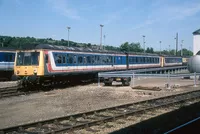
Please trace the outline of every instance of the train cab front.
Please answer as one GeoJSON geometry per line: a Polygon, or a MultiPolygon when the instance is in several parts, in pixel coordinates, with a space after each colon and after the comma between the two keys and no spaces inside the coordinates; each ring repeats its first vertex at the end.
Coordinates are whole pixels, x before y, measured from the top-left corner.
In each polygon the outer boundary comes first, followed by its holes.
{"type": "Polygon", "coordinates": [[[42,56],[42,51],[31,50],[27,50],[25,51],[20,51],[16,53],[16,56],[14,70],[14,74],[17,79],[21,80],[22,83],[29,84],[34,84],[38,82],[39,77],[43,75],[44,74],[42,62],[41,60],[43,59],[42,56]]]}

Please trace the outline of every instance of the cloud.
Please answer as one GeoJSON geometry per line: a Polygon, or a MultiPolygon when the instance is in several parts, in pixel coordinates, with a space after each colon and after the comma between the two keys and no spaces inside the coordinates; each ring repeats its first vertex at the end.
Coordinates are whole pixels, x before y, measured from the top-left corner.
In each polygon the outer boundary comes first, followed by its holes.
{"type": "Polygon", "coordinates": [[[47,2],[51,5],[53,10],[62,15],[71,19],[74,19],[79,20],[81,18],[78,14],[78,10],[77,10],[74,8],[70,7],[69,3],[67,2],[69,1],[63,0],[47,0],[47,2]]]}

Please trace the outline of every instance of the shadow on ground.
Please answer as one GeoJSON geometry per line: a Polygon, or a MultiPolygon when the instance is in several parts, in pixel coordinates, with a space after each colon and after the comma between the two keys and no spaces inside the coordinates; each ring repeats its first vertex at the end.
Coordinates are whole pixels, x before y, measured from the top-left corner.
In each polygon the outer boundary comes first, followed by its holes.
{"type": "MultiPolygon", "coordinates": [[[[120,130],[112,132],[111,134],[162,134],[176,127],[194,119],[200,116],[200,102],[187,106],[183,106],[181,107],[177,110],[164,114],[161,115],[142,122],[136,124],[120,130]]],[[[188,132],[184,132],[187,134],[188,133],[193,133],[200,132],[200,123],[198,128],[193,128],[192,131],[188,132]]]]}

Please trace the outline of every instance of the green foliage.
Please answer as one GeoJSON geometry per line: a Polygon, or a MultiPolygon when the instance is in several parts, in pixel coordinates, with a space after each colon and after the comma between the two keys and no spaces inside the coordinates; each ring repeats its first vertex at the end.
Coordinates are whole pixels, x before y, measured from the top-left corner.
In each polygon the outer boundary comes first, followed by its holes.
{"type": "Polygon", "coordinates": [[[145,50],[141,48],[140,43],[130,43],[130,44],[127,42],[123,43],[120,47],[121,52],[122,51],[129,52],[142,52],[145,50]]]}
{"type": "MultiPolygon", "coordinates": [[[[184,56],[192,56],[193,55],[193,51],[192,53],[191,51],[184,48],[183,47],[182,54],[184,56]]],[[[181,51],[180,49],[177,53],[178,56],[181,56],[181,51]]]]}
{"type": "Polygon", "coordinates": [[[129,52],[130,48],[130,46],[128,42],[126,42],[120,46],[120,50],[122,51],[129,52]]]}
{"type": "MultiPolygon", "coordinates": [[[[52,38],[40,39],[35,39],[37,38],[26,36],[28,37],[18,37],[4,36],[0,36],[0,47],[8,47],[17,48],[21,48],[26,45],[29,45],[31,48],[31,44],[50,44],[57,45],[68,46],[68,40],[63,39],[59,40],[53,40],[52,38]]],[[[126,42],[122,44],[121,43],[120,47],[116,47],[109,45],[104,46],[102,47],[106,50],[114,51],[133,52],[138,52],[142,53],[144,52],[144,50],[138,42],[137,43],[131,42],[133,43],[126,42]]],[[[94,49],[99,49],[99,44],[83,43],[79,43],[71,41],[69,41],[69,46],[72,47],[88,47],[94,49]]],[[[163,50],[162,52],[156,51],[155,52],[153,48],[146,47],[148,48],[145,51],[146,53],[152,53],[170,55],[174,55],[175,50],[170,50],[170,52],[167,50],[163,50]]],[[[193,54],[192,52],[186,49],[183,49],[183,56],[192,56],[193,54]]],[[[178,56],[182,55],[181,54],[181,51],[178,51],[178,56]]]]}
{"type": "Polygon", "coordinates": [[[147,47],[146,53],[154,53],[154,51],[152,47],[151,48],[147,47]]]}

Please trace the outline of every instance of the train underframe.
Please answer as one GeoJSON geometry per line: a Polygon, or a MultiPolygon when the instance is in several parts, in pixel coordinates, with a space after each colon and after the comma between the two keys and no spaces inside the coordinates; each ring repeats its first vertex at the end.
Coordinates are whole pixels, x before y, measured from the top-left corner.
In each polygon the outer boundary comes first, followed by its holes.
{"type": "Polygon", "coordinates": [[[1,70],[0,73],[0,81],[8,81],[13,80],[11,79],[14,72],[13,70],[1,70]]]}
{"type": "Polygon", "coordinates": [[[122,82],[122,85],[125,86],[129,86],[131,81],[131,78],[129,77],[110,77],[108,78],[104,78],[104,82],[105,86],[111,86],[113,82],[114,81],[118,82],[122,82]]]}
{"type": "Polygon", "coordinates": [[[32,88],[51,87],[53,88],[56,85],[75,85],[79,84],[84,81],[93,81],[95,78],[97,82],[97,78],[98,74],[96,73],[92,73],[88,74],[77,74],[61,75],[57,75],[39,76],[34,75],[30,76],[15,76],[15,80],[16,78],[19,82],[19,85],[24,88],[32,88]]]}

